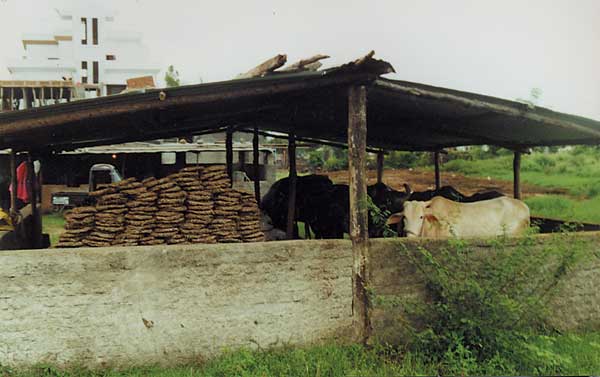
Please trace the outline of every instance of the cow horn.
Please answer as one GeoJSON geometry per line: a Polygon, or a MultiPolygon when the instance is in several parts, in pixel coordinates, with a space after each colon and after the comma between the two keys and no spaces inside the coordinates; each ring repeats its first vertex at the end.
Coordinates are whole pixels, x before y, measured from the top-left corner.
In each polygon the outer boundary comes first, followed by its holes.
{"type": "Polygon", "coordinates": [[[408,184],[406,183],[403,184],[406,194],[407,192],[407,196],[408,195],[412,194],[412,190],[408,184]]]}

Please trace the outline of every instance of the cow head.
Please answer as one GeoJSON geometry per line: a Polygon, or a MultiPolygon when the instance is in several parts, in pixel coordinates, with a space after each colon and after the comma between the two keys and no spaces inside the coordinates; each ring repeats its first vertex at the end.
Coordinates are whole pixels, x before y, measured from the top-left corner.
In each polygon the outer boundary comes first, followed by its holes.
{"type": "Polygon", "coordinates": [[[409,197],[412,192],[411,187],[404,183],[405,192],[397,191],[382,183],[377,183],[368,187],[368,194],[373,199],[373,203],[382,210],[386,210],[391,213],[402,212],[403,204],[409,197]]]}
{"type": "Polygon", "coordinates": [[[387,221],[387,225],[396,224],[403,220],[403,228],[407,237],[416,237],[421,235],[425,222],[436,222],[437,218],[428,211],[431,202],[408,201],[403,203],[403,212],[392,215],[387,221]]]}

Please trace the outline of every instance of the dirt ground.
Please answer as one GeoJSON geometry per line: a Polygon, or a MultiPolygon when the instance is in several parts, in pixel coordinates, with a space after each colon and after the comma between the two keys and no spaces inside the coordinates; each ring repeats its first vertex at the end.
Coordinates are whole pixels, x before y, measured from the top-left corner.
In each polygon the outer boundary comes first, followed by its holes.
{"type": "MultiPolygon", "coordinates": [[[[470,195],[477,192],[493,190],[499,191],[508,195],[512,195],[513,189],[513,182],[499,180],[474,178],[450,172],[442,173],[442,185],[450,185],[464,194],[470,195]]],[[[385,169],[383,177],[383,182],[389,186],[397,190],[404,190],[403,184],[408,183],[413,191],[422,191],[434,188],[434,176],[433,171],[428,171],[416,169],[385,169]]],[[[544,194],[564,194],[566,190],[548,188],[525,184],[522,185],[522,193],[524,197],[533,196],[544,194]]],[[[326,174],[336,183],[348,183],[348,175],[347,171],[336,171],[334,172],[324,172],[319,174],[326,174]]],[[[372,184],[376,182],[376,171],[371,169],[368,173],[368,184],[372,184]]]]}

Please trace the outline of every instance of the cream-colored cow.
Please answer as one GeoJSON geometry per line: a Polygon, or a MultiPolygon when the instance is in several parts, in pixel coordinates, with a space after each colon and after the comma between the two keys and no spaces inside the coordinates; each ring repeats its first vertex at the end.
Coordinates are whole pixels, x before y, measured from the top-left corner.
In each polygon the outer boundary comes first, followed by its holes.
{"type": "Polygon", "coordinates": [[[526,204],[522,201],[506,197],[470,203],[458,203],[439,196],[427,202],[411,201],[405,202],[403,212],[392,215],[388,220],[388,224],[395,224],[404,220],[404,231],[408,237],[449,238],[492,237],[501,235],[516,236],[523,235],[529,226],[530,222],[530,211],[526,204]]]}

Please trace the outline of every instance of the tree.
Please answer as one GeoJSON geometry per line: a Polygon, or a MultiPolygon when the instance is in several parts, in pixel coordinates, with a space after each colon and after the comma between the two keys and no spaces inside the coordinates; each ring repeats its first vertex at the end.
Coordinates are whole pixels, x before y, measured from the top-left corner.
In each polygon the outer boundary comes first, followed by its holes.
{"type": "Polygon", "coordinates": [[[173,65],[170,65],[167,69],[164,79],[167,87],[176,87],[181,85],[181,80],[179,76],[179,71],[175,70],[173,65]]]}

